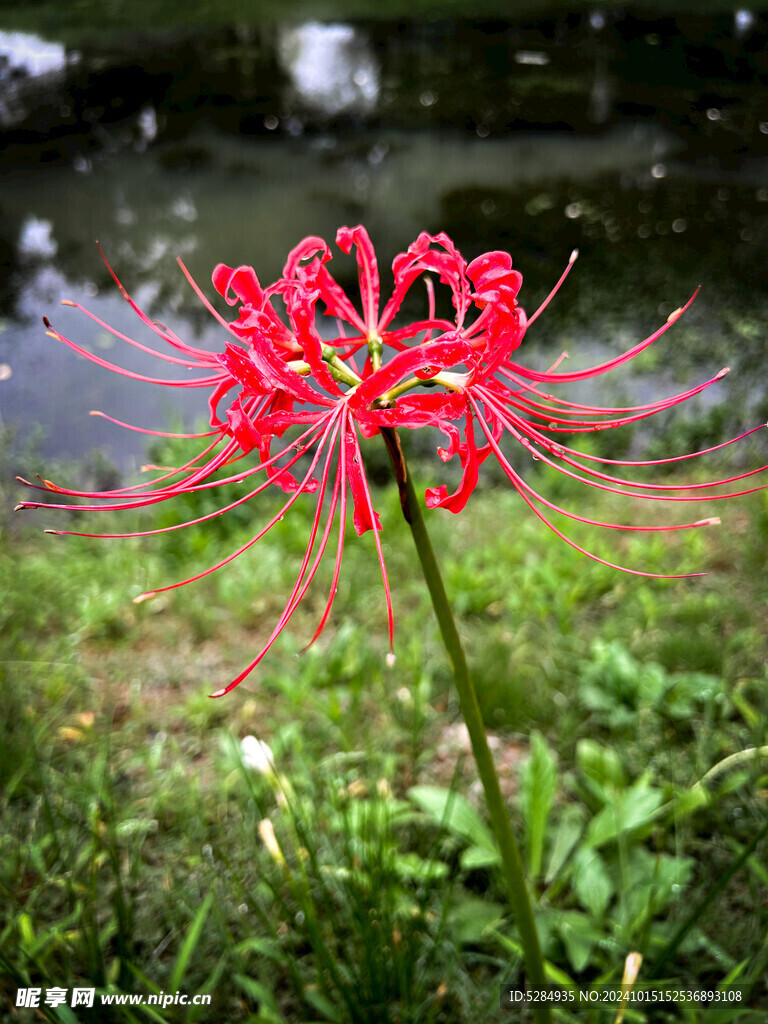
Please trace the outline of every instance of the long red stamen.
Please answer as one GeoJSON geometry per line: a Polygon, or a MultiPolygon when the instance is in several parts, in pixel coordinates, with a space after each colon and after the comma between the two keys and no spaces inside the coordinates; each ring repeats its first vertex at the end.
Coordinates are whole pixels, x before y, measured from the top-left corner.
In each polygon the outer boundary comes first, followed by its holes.
{"type": "Polygon", "coordinates": [[[339,449],[339,457],[337,473],[337,482],[342,481],[339,520],[339,527],[336,558],[327,602],[315,632],[310,640],[302,650],[302,653],[314,644],[325,627],[331,611],[337,593],[344,545],[347,513],[347,481],[345,432],[348,428],[348,415],[346,411],[342,419],[341,433],[342,437],[339,449]]]}
{"type": "Polygon", "coordinates": [[[632,466],[647,466],[668,465],[716,452],[745,438],[756,432],[766,429],[766,424],[761,424],[738,435],[712,447],[676,456],[651,460],[619,460],[577,451],[566,446],[559,442],[548,445],[548,449],[555,455],[566,453],[576,456],[581,459],[596,462],[607,465],[632,466]]]}
{"type": "MultiPolygon", "coordinates": [[[[571,519],[589,525],[618,530],[644,532],[669,532],[720,524],[720,519],[716,517],[680,524],[647,525],[635,524],[625,524],[595,520],[570,511],[549,501],[537,492],[515,471],[494,439],[492,446],[508,478],[514,482],[517,488],[522,488],[533,498],[551,510],[571,519]]],[[[477,417],[486,435],[490,440],[490,435],[486,423],[478,412],[477,417]]],[[[526,439],[518,436],[517,440],[527,448],[526,439]]]]}
{"type": "Polygon", "coordinates": [[[683,307],[676,310],[671,314],[666,323],[637,345],[614,358],[585,370],[559,374],[555,375],[553,380],[552,375],[540,371],[530,370],[508,359],[506,365],[512,372],[526,379],[547,382],[570,382],[587,379],[604,373],[634,358],[641,352],[652,344],[681,318],[695,299],[700,289],[698,287],[683,307]]]}
{"type": "MultiPolygon", "coordinates": [[[[614,493],[646,499],[656,498],[667,501],[702,501],[700,496],[689,496],[671,495],[665,492],[674,491],[703,490],[729,484],[767,470],[766,466],[729,478],[701,484],[664,485],[625,480],[600,473],[561,455],[562,461],[579,469],[594,480],[572,472],[550,459],[542,451],[534,451],[531,441],[535,441],[548,450],[552,444],[545,436],[532,429],[529,423],[511,418],[503,407],[488,390],[477,389],[483,399],[494,411],[504,425],[524,446],[528,447],[534,457],[564,474],[583,483],[614,493]],[[613,487],[601,481],[607,481],[629,487],[641,487],[653,491],[664,491],[664,494],[650,494],[613,487]]],[[[766,489],[767,484],[755,488],[723,494],[706,494],[706,500],[718,500],[745,495],[766,489]]]]}
{"type": "Polygon", "coordinates": [[[255,545],[284,515],[295,503],[300,495],[305,492],[329,435],[341,410],[334,409],[329,415],[327,424],[307,472],[297,489],[274,517],[270,520],[268,524],[246,543],[219,562],[194,576],[172,584],[157,588],[134,599],[136,603],[154,596],[158,593],[169,591],[206,577],[229,563],[255,545]]]}
{"type": "Polygon", "coordinates": [[[201,387],[207,387],[218,384],[225,374],[223,370],[215,376],[203,378],[186,379],[166,379],[150,377],[118,366],[88,351],[64,336],[54,328],[47,317],[43,317],[43,322],[47,329],[48,335],[60,341],[85,358],[94,363],[119,374],[135,380],[156,384],[190,388],[201,387]]]}
{"type": "Polygon", "coordinates": [[[303,598],[316,573],[325,551],[336,509],[341,478],[337,472],[329,511],[318,551],[312,566],[307,575],[307,568],[316,539],[333,452],[339,432],[339,424],[335,423],[322,477],[322,481],[309,541],[295,585],[284,609],[267,642],[247,666],[225,687],[210,695],[213,699],[224,696],[240,684],[258,665],[277,639],[303,598]]]}
{"type": "Polygon", "coordinates": [[[548,295],[532,316],[527,319],[528,327],[533,323],[550,303],[561,287],[571,270],[573,265],[578,257],[578,249],[574,249],[565,268],[557,282],[548,295]]]}
{"type": "Polygon", "coordinates": [[[134,301],[121,282],[106,257],[101,247],[97,241],[97,248],[106,267],[124,299],[142,322],[167,343],[182,353],[195,355],[203,360],[211,354],[204,350],[198,349],[183,342],[166,326],[150,319],[134,301]]]}
{"type": "Polygon", "coordinates": [[[689,578],[707,575],[703,573],[671,574],[660,574],[634,569],[605,560],[577,544],[560,530],[537,508],[528,492],[534,495],[537,500],[541,500],[522,480],[509,465],[503,457],[501,451],[481,415],[475,399],[470,398],[475,415],[499,460],[505,473],[516,488],[527,505],[542,522],[556,535],[575,550],[596,562],[629,574],[651,578],[668,579],[689,578]]]}
{"type": "MultiPolygon", "coordinates": [[[[195,366],[200,368],[205,367],[217,368],[219,364],[214,354],[184,346],[188,353],[186,358],[176,357],[159,351],[139,342],[108,324],[78,303],[64,299],[62,304],[76,309],[118,339],[139,350],[152,355],[164,361],[189,368],[195,366]]],[[[167,334],[158,329],[157,325],[152,324],[154,331],[165,340],[169,340],[167,334]]]]}
{"type": "MultiPolygon", "coordinates": [[[[206,483],[187,483],[195,478],[192,476],[169,488],[126,496],[132,498],[148,498],[133,504],[128,501],[120,505],[77,506],[66,504],[50,504],[31,502],[20,503],[19,508],[55,508],[73,511],[119,511],[126,508],[135,508],[161,501],[181,493],[193,492],[222,486],[232,483],[239,483],[259,472],[272,467],[292,449],[301,449],[300,455],[315,442],[306,440],[313,434],[319,432],[326,420],[322,420],[313,425],[282,451],[253,467],[231,476],[206,483]]],[[[68,495],[90,497],[116,496],[121,492],[103,492],[99,493],[71,491],[52,486],[40,488],[21,478],[16,479],[28,486],[68,495]]],[[[237,449],[236,442],[228,442],[228,448],[237,449]]],[[[222,465],[220,461],[210,471],[209,475],[222,465]]],[[[167,476],[172,476],[182,470],[173,470],[167,476]]],[[[181,469],[192,465],[198,456],[181,469]]]]}
{"type": "Polygon", "coordinates": [[[147,435],[161,437],[179,439],[193,439],[217,436],[223,432],[220,429],[203,432],[187,433],[164,431],[140,427],[117,419],[99,410],[90,410],[88,415],[102,418],[114,424],[129,430],[147,435]]]}
{"type": "MultiPolygon", "coordinates": [[[[49,534],[64,536],[78,536],[96,538],[130,538],[151,536],[175,531],[200,524],[222,515],[246,503],[266,489],[274,485],[274,478],[268,478],[252,491],[229,504],[196,519],[156,529],[126,533],[87,533],[75,531],[47,530],[43,531],[49,534]]],[[[291,458],[287,464],[279,469],[277,475],[288,470],[303,457],[304,452],[298,452],[291,458]]]]}
{"type": "Polygon", "coordinates": [[[231,326],[221,315],[210,302],[201,290],[187,269],[182,260],[178,257],[177,262],[184,275],[197,296],[211,315],[216,319],[218,323],[226,329],[228,333],[232,334],[231,326]]]}
{"type": "Polygon", "coordinates": [[[376,515],[374,510],[369,487],[365,473],[362,455],[356,431],[352,428],[350,432],[352,439],[356,457],[359,463],[366,506],[370,520],[373,525],[372,529],[384,587],[388,618],[390,652],[392,652],[394,641],[394,619],[389,585],[384,557],[378,532],[376,528],[376,515]]]}
{"type": "Polygon", "coordinates": [[[707,381],[690,389],[686,392],[652,403],[640,406],[601,411],[597,414],[611,416],[610,422],[570,419],[566,417],[575,417],[579,413],[566,410],[561,412],[553,407],[545,406],[525,398],[516,400],[510,399],[507,404],[538,420],[549,430],[571,433],[588,432],[613,428],[642,420],[683,402],[693,397],[719,381],[728,372],[726,368],[707,381]],[[637,415],[623,415],[637,410],[637,415]]]}

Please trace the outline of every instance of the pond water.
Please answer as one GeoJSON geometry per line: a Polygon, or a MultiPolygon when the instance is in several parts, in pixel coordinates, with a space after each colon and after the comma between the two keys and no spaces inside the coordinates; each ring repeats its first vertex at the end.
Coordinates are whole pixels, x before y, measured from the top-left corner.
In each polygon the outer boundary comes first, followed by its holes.
{"type": "MultiPolygon", "coordinates": [[[[147,427],[206,415],[201,392],[178,393],[124,379],[87,362],[44,334],[43,313],[65,334],[107,360],[153,375],[159,368],[60,300],[78,301],[105,322],[145,342],[152,340],[115,288],[93,242],[97,239],[121,280],[146,311],[204,346],[221,347],[221,330],[202,307],[176,265],[179,256],[210,295],[210,271],[217,262],[253,264],[263,281],[278,274],[287,251],[307,233],[333,238],[338,225],[366,223],[384,268],[421,230],[449,232],[468,259],[490,248],[508,249],[524,275],[523,305],[534,310],[577,246],[581,257],[562,293],[525,339],[526,359],[543,369],[565,348],[575,366],[646,337],[701,284],[696,304],[640,367],[616,374],[620,396],[661,395],[727,364],[734,370],[717,394],[732,425],[768,415],[764,374],[768,304],[768,18],[755,13],[674,16],[602,9],[519,21],[313,22],[136,32],[62,40],[6,30],[0,10],[0,365],[0,415],[23,435],[42,426],[44,454],[77,457],[99,445],[121,467],[143,458],[143,438],[87,414],[93,408],[147,427]]],[[[353,279],[351,260],[341,275],[353,279]]]]}

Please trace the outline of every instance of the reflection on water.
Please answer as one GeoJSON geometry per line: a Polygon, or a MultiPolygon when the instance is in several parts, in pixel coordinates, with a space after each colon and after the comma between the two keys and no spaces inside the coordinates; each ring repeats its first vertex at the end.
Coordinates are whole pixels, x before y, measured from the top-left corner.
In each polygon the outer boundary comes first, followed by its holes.
{"type": "Polygon", "coordinates": [[[17,32],[0,32],[0,79],[5,81],[23,76],[36,76],[64,69],[66,62],[66,52],[64,46],[58,43],[44,40],[36,36],[17,32]]]}
{"type": "Polygon", "coordinates": [[[734,33],[738,38],[742,38],[747,35],[754,26],[756,19],[754,13],[747,9],[738,9],[734,14],[734,33]]]}
{"type": "Polygon", "coordinates": [[[141,149],[156,139],[158,132],[158,123],[157,116],[154,106],[148,105],[141,109],[136,120],[141,144],[136,148],[141,149]]]}
{"type": "Polygon", "coordinates": [[[77,65],[79,54],[73,51],[68,52],[62,44],[29,34],[17,32],[5,32],[0,30],[0,129],[24,125],[36,106],[35,100],[30,101],[31,94],[42,89],[61,89],[68,72],[77,65]]]}
{"type": "MultiPolygon", "coordinates": [[[[148,37],[139,56],[125,39],[109,53],[84,50],[76,63],[57,50],[59,64],[35,88],[32,69],[18,77],[27,91],[0,82],[0,122],[5,124],[0,203],[0,305],[0,362],[14,371],[0,393],[3,422],[47,427],[47,452],[76,454],[102,443],[119,462],[140,453],[141,437],[87,416],[89,407],[150,427],[172,415],[164,389],[140,385],[88,364],[44,334],[39,316],[103,357],[140,371],[142,358],[73,310],[56,310],[60,299],[77,300],[116,328],[132,335],[140,324],[118,296],[93,244],[97,237],[125,284],[151,315],[170,321],[179,334],[220,349],[223,338],[175,265],[180,256],[205,289],[214,263],[253,264],[264,281],[278,276],[287,251],[308,233],[332,239],[339,224],[367,223],[384,266],[422,230],[449,232],[469,260],[485,249],[508,248],[525,277],[523,304],[534,309],[576,246],[582,258],[562,294],[526,339],[531,361],[545,368],[563,347],[582,364],[646,336],[701,283],[703,292],[683,323],[665,338],[652,377],[670,393],[694,361],[697,377],[726,363],[743,372],[725,388],[735,415],[748,399],[766,401],[754,364],[764,355],[768,233],[765,18],[657,21],[599,11],[583,17],[563,13],[535,23],[358,25],[322,24],[148,37]],[[17,114],[3,121],[13,93],[17,114]]],[[[180,413],[190,422],[201,410],[195,393],[180,413]]],[[[633,394],[646,396],[643,377],[634,378],[633,394]]],[[[352,286],[354,261],[339,276],[352,286]]]]}
{"type": "Polygon", "coordinates": [[[281,62],[288,73],[298,98],[311,108],[330,116],[345,112],[367,114],[375,108],[379,95],[379,70],[365,35],[349,25],[310,22],[299,26],[283,28],[278,34],[278,46],[281,62]]]}
{"type": "Polygon", "coordinates": [[[46,259],[54,257],[58,250],[58,244],[52,236],[53,225],[50,221],[38,219],[35,215],[31,215],[23,222],[18,241],[17,248],[21,257],[46,259]]]}

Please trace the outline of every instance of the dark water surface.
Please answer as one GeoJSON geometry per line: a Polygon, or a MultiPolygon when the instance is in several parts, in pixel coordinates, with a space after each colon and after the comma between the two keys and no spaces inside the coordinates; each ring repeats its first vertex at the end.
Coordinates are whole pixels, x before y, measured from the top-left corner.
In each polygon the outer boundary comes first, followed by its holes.
{"type": "MultiPolygon", "coordinates": [[[[189,423],[206,411],[202,392],[177,392],[129,381],[90,364],[45,335],[40,315],[48,314],[59,330],[106,359],[159,376],[163,371],[60,300],[80,301],[98,317],[145,342],[152,337],[118,295],[93,243],[97,237],[123,282],[147,312],[199,344],[221,347],[221,331],[201,306],[175,263],[180,256],[209,295],[210,270],[218,262],[253,264],[263,281],[278,274],[288,250],[307,233],[332,239],[339,224],[366,223],[384,268],[423,230],[449,232],[468,259],[489,248],[507,248],[524,275],[523,305],[533,310],[577,246],[581,257],[562,294],[526,337],[527,359],[544,368],[565,347],[574,366],[641,340],[702,284],[695,306],[638,369],[616,374],[618,395],[660,396],[727,364],[733,369],[717,395],[733,425],[768,415],[764,374],[768,304],[768,18],[761,14],[659,15],[602,8],[521,21],[319,22],[145,31],[65,43],[4,30],[0,9],[0,365],[0,411],[4,423],[25,433],[42,424],[46,454],[79,456],[98,444],[121,466],[142,455],[143,439],[86,414],[93,407],[144,426],[160,426],[178,413],[189,423]]],[[[341,275],[353,279],[351,260],[341,275]]]]}

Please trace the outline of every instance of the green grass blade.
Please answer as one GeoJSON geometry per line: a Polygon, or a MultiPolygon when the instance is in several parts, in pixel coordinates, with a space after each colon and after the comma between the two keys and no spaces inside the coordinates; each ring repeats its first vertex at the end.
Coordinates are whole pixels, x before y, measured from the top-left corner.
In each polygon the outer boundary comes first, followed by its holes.
{"type": "Polygon", "coordinates": [[[237,974],[234,979],[244,992],[259,1005],[259,1014],[258,1019],[266,1024],[286,1024],[286,1020],[280,1011],[273,994],[266,986],[244,975],[237,974]]]}
{"type": "Polygon", "coordinates": [[[56,1015],[63,1024],[79,1024],[77,1018],[69,1007],[65,1005],[61,1005],[56,1008],[56,1015]]]}
{"type": "Polygon", "coordinates": [[[213,903],[214,895],[210,892],[200,907],[187,934],[172,972],[169,984],[170,992],[179,988],[195,949],[199,941],[209,912],[213,903]]]}

